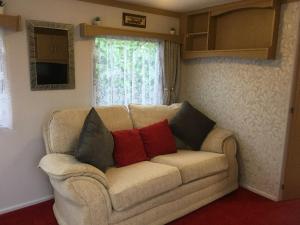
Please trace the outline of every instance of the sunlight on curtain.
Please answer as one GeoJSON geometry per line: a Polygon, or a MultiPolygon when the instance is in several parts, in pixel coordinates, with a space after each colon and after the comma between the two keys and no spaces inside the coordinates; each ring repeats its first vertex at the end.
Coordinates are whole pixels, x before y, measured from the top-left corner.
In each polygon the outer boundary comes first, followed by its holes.
{"type": "Polygon", "coordinates": [[[6,71],[5,60],[5,47],[3,37],[3,32],[4,31],[0,30],[0,128],[11,128],[11,122],[12,124],[11,117],[11,107],[9,91],[6,71]]]}
{"type": "Polygon", "coordinates": [[[95,101],[95,105],[104,105],[119,104],[126,105],[131,103],[140,104],[162,104],[162,72],[160,60],[160,45],[158,41],[134,39],[129,39],[110,37],[103,37],[95,39],[95,68],[94,79],[95,101]]]}

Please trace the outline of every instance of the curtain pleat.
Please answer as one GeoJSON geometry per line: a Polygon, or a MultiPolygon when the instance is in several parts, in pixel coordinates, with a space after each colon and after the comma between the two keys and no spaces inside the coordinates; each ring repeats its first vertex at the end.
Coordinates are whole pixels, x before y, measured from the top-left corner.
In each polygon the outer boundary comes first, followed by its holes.
{"type": "Polygon", "coordinates": [[[167,105],[177,102],[178,100],[180,81],[180,44],[169,41],[164,41],[162,50],[163,52],[164,63],[163,72],[163,88],[164,92],[163,99],[163,103],[167,105]]]}

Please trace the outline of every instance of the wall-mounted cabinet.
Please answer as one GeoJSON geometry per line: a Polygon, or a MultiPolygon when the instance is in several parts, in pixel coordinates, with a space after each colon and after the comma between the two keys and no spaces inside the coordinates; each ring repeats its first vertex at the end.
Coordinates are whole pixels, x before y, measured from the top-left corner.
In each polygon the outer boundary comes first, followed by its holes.
{"type": "Polygon", "coordinates": [[[279,0],[248,0],[224,5],[186,14],[182,16],[181,21],[183,41],[183,58],[188,59],[201,57],[218,56],[230,56],[267,59],[274,59],[276,51],[279,15],[280,11],[280,4],[279,0]]]}
{"type": "Polygon", "coordinates": [[[0,27],[3,28],[11,30],[18,31],[20,30],[20,26],[21,18],[20,16],[13,16],[0,14],[0,27]]]}
{"type": "Polygon", "coordinates": [[[190,51],[199,51],[208,50],[209,19],[209,15],[208,11],[203,13],[192,14],[187,16],[186,17],[186,27],[185,42],[184,40],[185,46],[185,50],[190,51]]]}

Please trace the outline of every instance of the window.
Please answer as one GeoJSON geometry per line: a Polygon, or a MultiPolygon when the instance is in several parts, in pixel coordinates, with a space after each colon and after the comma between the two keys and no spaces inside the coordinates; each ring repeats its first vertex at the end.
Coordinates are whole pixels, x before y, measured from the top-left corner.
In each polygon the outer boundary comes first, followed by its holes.
{"type": "Polygon", "coordinates": [[[160,52],[160,45],[159,41],[134,39],[102,37],[95,40],[95,69],[94,78],[95,100],[95,105],[128,104],[132,103],[139,104],[162,104],[162,70],[160,52]]]}
{"type": "Polygon", "coordinates": [[[10,96],[9,94],[7,81],[5,63],[5,49],[2,30],[1,32],[0,30],[0,128],[7,128],[11,127],[11,113],[10,96]]]}

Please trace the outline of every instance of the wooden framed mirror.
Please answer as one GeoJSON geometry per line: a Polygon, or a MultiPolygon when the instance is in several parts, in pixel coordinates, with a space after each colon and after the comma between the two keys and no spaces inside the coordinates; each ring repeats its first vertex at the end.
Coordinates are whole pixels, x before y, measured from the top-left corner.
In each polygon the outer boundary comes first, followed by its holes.
{"type": "Polygon", "coordinates": [[[75,89],[74,60],[74,26],[69,24],[56,23],[40,21],[28,20],[26,22],[28,38],[29,48],[30,78],[31,86],[31,90],[50,90],[71,89],[75,89]]]}

